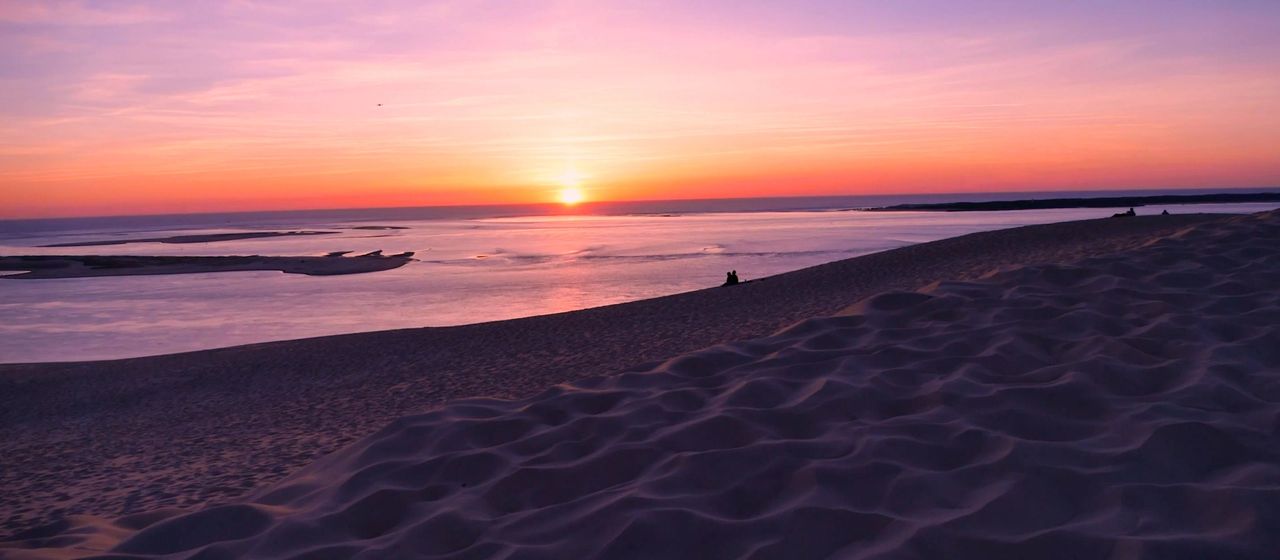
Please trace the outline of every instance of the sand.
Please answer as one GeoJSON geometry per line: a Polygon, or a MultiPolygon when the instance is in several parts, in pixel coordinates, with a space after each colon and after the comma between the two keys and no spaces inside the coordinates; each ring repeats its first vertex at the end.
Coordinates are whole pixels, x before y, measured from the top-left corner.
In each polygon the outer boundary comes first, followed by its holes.
{"type": "Polygon", "coordinates": [[[0,276],[7,280],[27,280],[118,276],[178,274],[257,271],[279,271],[284,273],[323,276],[368,273],[398,268],[410,262],[414,253],[410,252],[383,256],[379,250],[372,253],[351,257],[342,257],[346,252],[331,253],[323,257],[305,256],[201,256],[53,255],[0,257],[0,271],[26,271],[20,273],[0,276]]]}
{"type": "Polygon", "coordinates": [[[98,240],[53,244],[40,246],[49,248],[120,245],[135,243],[195,244],[261,238],[321,235],[325,235],[339,233],[334,231],[269,231],[265,232],[244,232],[213,234],[183,235],[155,238],[121,239],[98,240]]]}
{"type": "Polygon", "coordinates": [[[66,513],[89,513],[8,542],[10,557],[51,557],[107,549],[149,557],[261,557],[744,558],[1270,558],[1280,543],[1280,387],[1273,376],[1280,370],[1280,212],[1229,218],[1179,216],[1089,221],[984,233],[891,251],[741,285],[580,312],[467,327],[370,333],[111,362],[3,367],[5,526],[19,528],[66,513]],[[294,473],[298,464],[359,436],[347,446],[294,473]],[[218,502],[223,504],[183,512],[156,508],[218,502]],[[638,366],[654,353],[676,357],[638,366]],[[208,489],[239,479],[221,495],[208,489]]]}

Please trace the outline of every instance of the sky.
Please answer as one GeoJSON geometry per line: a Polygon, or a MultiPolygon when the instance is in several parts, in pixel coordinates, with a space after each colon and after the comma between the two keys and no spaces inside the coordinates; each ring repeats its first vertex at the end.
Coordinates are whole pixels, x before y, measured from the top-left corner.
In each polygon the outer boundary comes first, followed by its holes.
{"type": "Polygon", "coordinates": [[[1280,186],[1280,1],[961,1],[951,0],[750,2],[744,0],[620,1],[122,2],[0,0],[0,218],[249,210],[549,202],[574,187],[589,201],[852,194],[1280,186]]]}

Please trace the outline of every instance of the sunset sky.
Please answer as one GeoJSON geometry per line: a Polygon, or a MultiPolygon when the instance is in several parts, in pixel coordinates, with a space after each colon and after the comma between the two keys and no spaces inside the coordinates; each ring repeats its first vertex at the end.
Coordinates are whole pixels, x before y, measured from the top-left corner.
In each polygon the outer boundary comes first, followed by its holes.
{"type": "Polygon", "coordinates": [[[1280,186],[1280,1],[934,1],[418,2],[80,2],[0,0],[0,218],[268,209],[553,202],[566,183],[578,183],[588,200],[611,200],[921,192],[1187,187],[1280,186]]]}

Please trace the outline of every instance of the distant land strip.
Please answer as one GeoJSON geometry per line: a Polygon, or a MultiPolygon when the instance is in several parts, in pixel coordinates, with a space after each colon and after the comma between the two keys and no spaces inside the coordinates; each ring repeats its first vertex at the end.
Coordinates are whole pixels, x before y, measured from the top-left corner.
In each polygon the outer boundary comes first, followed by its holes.
{"type": "Polygon", "coordinates": [[[270,271],[317,276],[366,273],[394,269],[406,264],[412,260],[413,252],[386,255],[376,252],[346,258],[338,254],[322,257],[308,256],[148,256],[53,255],[0,257],[0,271],[25,271],[19,274],[3,275],[0,279],[49,279],[117,276],[204,273],[244,271],[270,271]]]}
{"type": "Polygon", "coordinates": [[[339,233],[334,231],[272,231],[270,232],[249,232],[195,235],[182,235],[159,238],[128,239],[73,242],[45,245],[39,246],[45,248],[120,245],[134,243],[156,243],[179,244],[202,243],[272,237],[320,235],[339,233]]]}
{"type": "Polygon", "coordinates": [[[1264,193],[1224,193],[1193,195],[1168,195],[1080,198],[1033,199],[978,202],[920,203],[912,203],[865,209],[869,211],[992,211],[1073,208],[1115,208],[1138,207],[1157,204],[1247,203],[1252,202],[1280,202],[1280,192],[1268,192],[1264,193]]]}

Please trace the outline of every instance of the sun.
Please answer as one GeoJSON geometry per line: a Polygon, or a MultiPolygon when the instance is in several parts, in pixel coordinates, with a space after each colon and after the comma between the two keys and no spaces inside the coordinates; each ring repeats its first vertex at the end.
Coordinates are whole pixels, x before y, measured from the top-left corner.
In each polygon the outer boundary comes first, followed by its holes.
{"type": "Polygon", "coordinates": [[[561,187],[557,194],[558,199],[563,205],[571,206],[581,202],[586,198],[581,187],[587,177],[576,170],[567,170],[556,178],[556,181],[561,187]]]}
{"type": "Polygon", "coordinates": [[[584,200],[584,195],[581,189],[574,187],[568,187],[561,189],[558,193],[558,199],[562,204],[571,206],[581,202],[584,200]]]}

